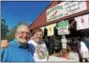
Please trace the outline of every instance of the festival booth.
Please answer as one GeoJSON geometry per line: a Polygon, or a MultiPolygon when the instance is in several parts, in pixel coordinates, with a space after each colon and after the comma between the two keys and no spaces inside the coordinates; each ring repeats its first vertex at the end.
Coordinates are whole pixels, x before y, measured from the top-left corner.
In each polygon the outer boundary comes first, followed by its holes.
{"type": "MultiPolygon", "coordinates": [[[[48,61],[83,61],[84,58],[88,59],[88,60],[84,60],[87,61],[89,61],[89,53],[88,50],[89,52],[89,2],[86,2],[87,1],[85,0],[84,0],[85,2],[78,1],[79,2],[72,2],[74,1],[67,2],[63,2],[65,1],[56,4],[56,5],[50,8],[51,4],[48,9],[44,10],[46,11],[42,13],[44,14],[41,14],[43,17],[39,19],[36,19],[42,24],[38,26],[39,29],[39,27],[43,30],[44,34],[43,32],[44,43],[45,42],[48,49],[49,54],[48,61]],[[40,19],[45,19],[41,21],[40,19]],[[82,47],[80,46],[83,45],[82,47]],[[86,51],[88,52],[85,52],[86,51]]],[[[36,27],[33,27],[34,29],[38,27],[36,25],[37,22],[38,24],[37,20],[35,24],[35,21],[32,26],[36,26],[36,27]]]]}
{"type": "MultiPolygon", "coordinates": [[[[46,26],[47,36],[48,37],[52,39],[48,41],[51,42],[55,42],[57,43],[52,43],[55,45],[51,45],[55,47],[51,49],[55,49],[54,50],[53,54],[57,57],[64,58],[71,60],[80,61],[83,61],[83,54],[85,58],[86,55],[86,54],[80,51],[83,51],[85,47],[86,52],[87,50],[87,56],[86,58],[89,59],[89,49],[88,51],[89,45],[89,14],[88,12],[84,13],[80,13],[83,11],[85,11],[89,8],[87,8],[87,3],[85,2],[61,2],[61,3],[51,8],[46,11],[47,18],[47,22],[57,21],[55,22],[57,23],[51,24],[46,26]],[[81,41],[85,40],[84,38],[86,37],[87,39],[87,45],[86,46],[86,47],[83,46],[82,48],[80,45],[81,45],[81,41]],[[61,43],[61,47],[60,44],[58,48],[56,45],[58,42],[61,43]],[[56,54],[55,51],[57,49],[59,50],[56,54]],[[59,37],[60,37],[59,39],[55,39],[59,37]],[[81,14],[76,14],[79,13],[81,14]],[[56,29],[56,34],[55,32],[56,29]],[[83,50],[81,49],[83,48],[83,50]],[[81,59],[82,57],[82,60],[81,59]]],[[[50,45],[49,48],[51,47],[50,45]]],[[[49,50],[51,50],[50,48],[49,50]]],[[[85,43],[86,41],[84,43],[85,43]]]]}

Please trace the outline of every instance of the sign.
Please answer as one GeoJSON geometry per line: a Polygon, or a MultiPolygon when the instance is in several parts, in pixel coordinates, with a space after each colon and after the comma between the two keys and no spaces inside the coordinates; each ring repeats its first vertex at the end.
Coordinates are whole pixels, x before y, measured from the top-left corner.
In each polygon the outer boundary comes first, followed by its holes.
{"type": "Polygon", "coordinates": [[[68,28],[69,26],[68,20],[64,20],[66,21],[59,22],[58,25],[57,30],[58,28],[58,35],[69,34],[68,28]]]}
{"type": "Polygon", "coordinates": [[[56,25],[56,23],[46,26],[47,30],[47,36],[53,36],[54,34],[54,28],[56,25]]]}
{"type": "Polygon", "coordinates": [[[58,27],[64,27],[68,26],[68,20],[66,20],[58,23],[58,27]]]}
{"type": "MultiPolygon", "coordinates": [[[[47,18],[47,22],[49,22],[60,18],[74,14],[88,9],[87,8],[86,2],[79,2],[81,1],[77,2],[79,1],[75,2],[69,1],[71,2],[63,2],[51,8],[46,11],[47,18]]],[[[85,0],[85,1],[86,1],[87,0],[85,0]]]]}
{"type": "Polygon", "coordinates": [[[50,9],[48,9],[46,13],[47,17],[47,22],[49,22],[57,19],[63,17],[63,6],[60,4],[58,4],[58,5],[50,9]]]}
{"type": "Polygon", "coordinates": [[[77,30],[80,30],[89,28],[89,14],[81,16],[75,18],[75,20],[77,23],[77,30]]]}
{"type": "Polygon", "coordinates": [[[63,8],[64,6],[64,16],[72,15],[73,14],[83,11],[87,9],[86,2],[82,2],[78,1],[80,2],[76,1],[78,2],[63,2],[64,4],[63,8]]]}

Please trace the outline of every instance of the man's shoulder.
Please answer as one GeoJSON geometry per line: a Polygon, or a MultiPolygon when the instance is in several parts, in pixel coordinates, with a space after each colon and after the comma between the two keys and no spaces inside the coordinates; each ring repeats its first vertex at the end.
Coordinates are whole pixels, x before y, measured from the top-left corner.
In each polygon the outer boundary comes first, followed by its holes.
{"type": "Polygon", "coordinates": [[[10,40],[7,48],[4,49],[10,50],[13,49],[14,44],[15,46],[14,40],[11,41],[10,40]]]}
{"type": "Polygon", "coordinates": [[[16,41],[14,40],[10,41],[9,40],[9,44],[11,44],[16,41]]]}
{"type": "Polygon", "coordinates": [[[15,45],[16,41],[17,40],[13,40],[9,42],[9,46],[15,45]]]}
{"type": "Polygon", "coordinates": [[[7,52],[7,53],[12,49],[8,46],[7,48],[3,48],[2,51],[3,52],[7,52]]]}
{"type": "Polygon", "coordinates": [[[15,42],[13,41],[9,41],[8,47],[4,48],[1,49],[4,51],[6,51],[11,49],[11,45],[15,42]]]}

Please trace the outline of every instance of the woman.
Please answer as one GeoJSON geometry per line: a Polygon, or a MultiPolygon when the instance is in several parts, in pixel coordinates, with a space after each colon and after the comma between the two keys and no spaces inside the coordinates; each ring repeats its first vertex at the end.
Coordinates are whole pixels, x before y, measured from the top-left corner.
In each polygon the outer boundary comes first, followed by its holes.
{"type": "Polygon", "coordinates": [[[34,31],[33,29],[31,40],[28,41],[30,47],[32,51],[33,57],[35,61],[46,61],[48,57],[48,52],[46,47],[46,43],[45,45],[44,41],[42,41],[42,36],[43,34],[41,29],[35,29],[34,31]]]}

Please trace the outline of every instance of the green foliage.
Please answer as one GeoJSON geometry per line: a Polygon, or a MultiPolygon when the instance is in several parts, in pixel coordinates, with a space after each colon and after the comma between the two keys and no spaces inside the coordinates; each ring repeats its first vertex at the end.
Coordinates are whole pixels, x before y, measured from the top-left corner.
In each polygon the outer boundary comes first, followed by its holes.
{"type": "Polygon", "coordinates": [[[7,35],[6,38],[7,39],[10,41],[14,39],[15,32],[17,27],[13,27],[7,35]]]}
{"type": "Polygon", "coordinates": [[[6,39],[6,36],[9,31],[8,27],[5,23],[5,20],[3,19],[1,19],[1,40],[4,39],[6,39]]]}

